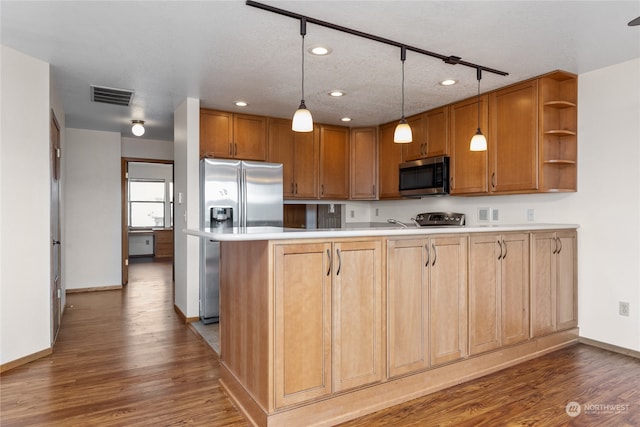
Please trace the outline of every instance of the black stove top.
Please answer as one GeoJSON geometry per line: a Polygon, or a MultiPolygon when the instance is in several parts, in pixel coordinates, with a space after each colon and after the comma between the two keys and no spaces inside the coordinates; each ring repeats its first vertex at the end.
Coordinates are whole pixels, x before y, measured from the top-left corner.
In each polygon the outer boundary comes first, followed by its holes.
{"type": "Polygon", "coordinates": [[[421,213],[415,216],[415,222],[421,226],[425,227],[428,226],[465,226],[465,215],[461,213],[449,212],[431,212],[429,213],[421,213]]]}

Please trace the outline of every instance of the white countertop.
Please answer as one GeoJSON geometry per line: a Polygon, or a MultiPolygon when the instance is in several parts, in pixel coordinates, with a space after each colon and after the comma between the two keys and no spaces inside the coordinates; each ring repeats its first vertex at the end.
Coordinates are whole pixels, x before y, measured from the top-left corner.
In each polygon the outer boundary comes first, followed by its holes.
{"type": "Polygon", "coordinates": [[[273,227],[257,227],[235,228],[222,232],[208,228],[202,229],[182,229],[186,234],[205,238],[216,241],[243,241],[328,238],[363,237],[386,236],[400,236],[467,233],[523,231],[537,231],[567,229],[576,229],[580,226],[576,224],[552,224],[528,223],[526,224],[515,224],[455,227],[422,227],[400,228],[395,226],[389,227],[348,227],[337,229],[308,229],[273,227]]]}

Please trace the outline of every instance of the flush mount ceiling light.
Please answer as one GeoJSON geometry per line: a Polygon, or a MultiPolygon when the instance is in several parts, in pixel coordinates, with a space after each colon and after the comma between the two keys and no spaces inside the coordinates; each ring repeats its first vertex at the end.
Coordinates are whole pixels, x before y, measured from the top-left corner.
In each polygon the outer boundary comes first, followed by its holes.
{"type": "Polygon", "coordinates": [[[346,94],[342,91],[338,90],[334,90],[330,92],[329,91],[329,95],[333,97],[341,97],[345,95],[346,94]]]}
{"type": "Polygon", "coordinates": [[[131,130],[134,135],[137,136],[142,136],[145,132],[144,124],[145,122],[141,120],[132,120],[132,126],[131,130]]]}
{"type": "Polygon", "coordinates": [[[324,56],[329,54],[333,51],[332,50],[323,46],[317,46],[310,49],[309,48],[309,52],[315,55],[320,56],[324,56]]]}
{"type": "Polygon", "coordinates": [[[404,113],[404,82],[405,78],[404,71],[404,65],[406,58],[406,49],[403,45],[401,48],[402,76],[402,109],[401,118],[399,123],[396,127],[394,133],[394,143],[412,143],[412,133],[411,129],[406,120],[404,113]]]}
{"type": "Polygon", "coordinates": [[[440,85],[446,86],[450,86],[453,85],[457,83],[457,81],[452,79],[446,79],[442,81],[441,80],[440,85]]]}
{"type": "Polygon", "coordinates": [[[478,127],[476,133],[472,138],[470,144],[470,151],[487,151],[487,142],[486,138],[481,131],[480,126],[480,111],[481,107],[480,102],[480,81],[482,77],[481,74],[481,69],[477,68],[478,94],[477,106],[478,114],[478,127]]]}
{"type": "Polygon", "coordinates": [[[345,122],[350,122],[352,119],[348,117],[344,117],[340,119],[342,120],[340,121],[345,122]]]}
{"type": "Polygon", "coordinates": [[[233,104],[239,107],[246,107],[248,104],[244,101],[237,101],[233,104]]]}
{"type": "Polygon", "coordinates": [[[313,131],[313,120],[310,112],[305,105],[304,96],[304,58],[305,54],[304,45],[304,38],[306,34],[306,19],[302,18],[300,21],[300,34],[302,38],[302,69],[301,78],[302,82],[301,99],[300,105],[294,114],[292,122],[292,130],[298,132],[309,132],[313,131]]]}

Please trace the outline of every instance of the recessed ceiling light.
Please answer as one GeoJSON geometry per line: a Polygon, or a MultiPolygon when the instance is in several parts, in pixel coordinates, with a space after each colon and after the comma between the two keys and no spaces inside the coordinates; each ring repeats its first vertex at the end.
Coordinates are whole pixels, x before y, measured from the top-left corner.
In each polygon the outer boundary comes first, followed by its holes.
{"type": "Polygon", "coordinates": [[[236,106],[241,107],[246,107],[248,104],[244,101],[236,101],[235,104],[236,106]]]}
{"type": "Polygon", "coordinates": [[[451,79],[447,79],[440,82],[441,85],[446,86],[453,85],[457,83],[456,80],[451,79]]]}
{"type": "Polygon", "coordinates": [[[331,49],[323,46],[316,46],[309,49],[309,52],[315,55],[322,56],[330,54],[332,51],[331,49]]]}
{"type": "Polygon", "coordinates": [[[352,119],[348,117],[344,117],[340,119],[342,120],[340,121],[345,122],[350,122],[352,119]]]}
{"type": "Polygon", "coordinates": [[[346,94],[342,91],[338,90],[331,90],[333,91],[329,92],[329,95],[333,97],[340,97],[346,94]]]}

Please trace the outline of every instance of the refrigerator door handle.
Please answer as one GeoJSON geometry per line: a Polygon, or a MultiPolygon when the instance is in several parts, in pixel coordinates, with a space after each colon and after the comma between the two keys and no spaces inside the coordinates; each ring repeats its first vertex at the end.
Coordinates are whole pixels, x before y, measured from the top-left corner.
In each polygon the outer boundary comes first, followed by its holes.
{"type": "Polygon", "coordinates": [[[242,227],[247,227],[247,188],[246,190],[247,182],[247,170],[243,168],[241,171],[241,184],[240,191],[241,211],[241,215],[242,227]]]}

